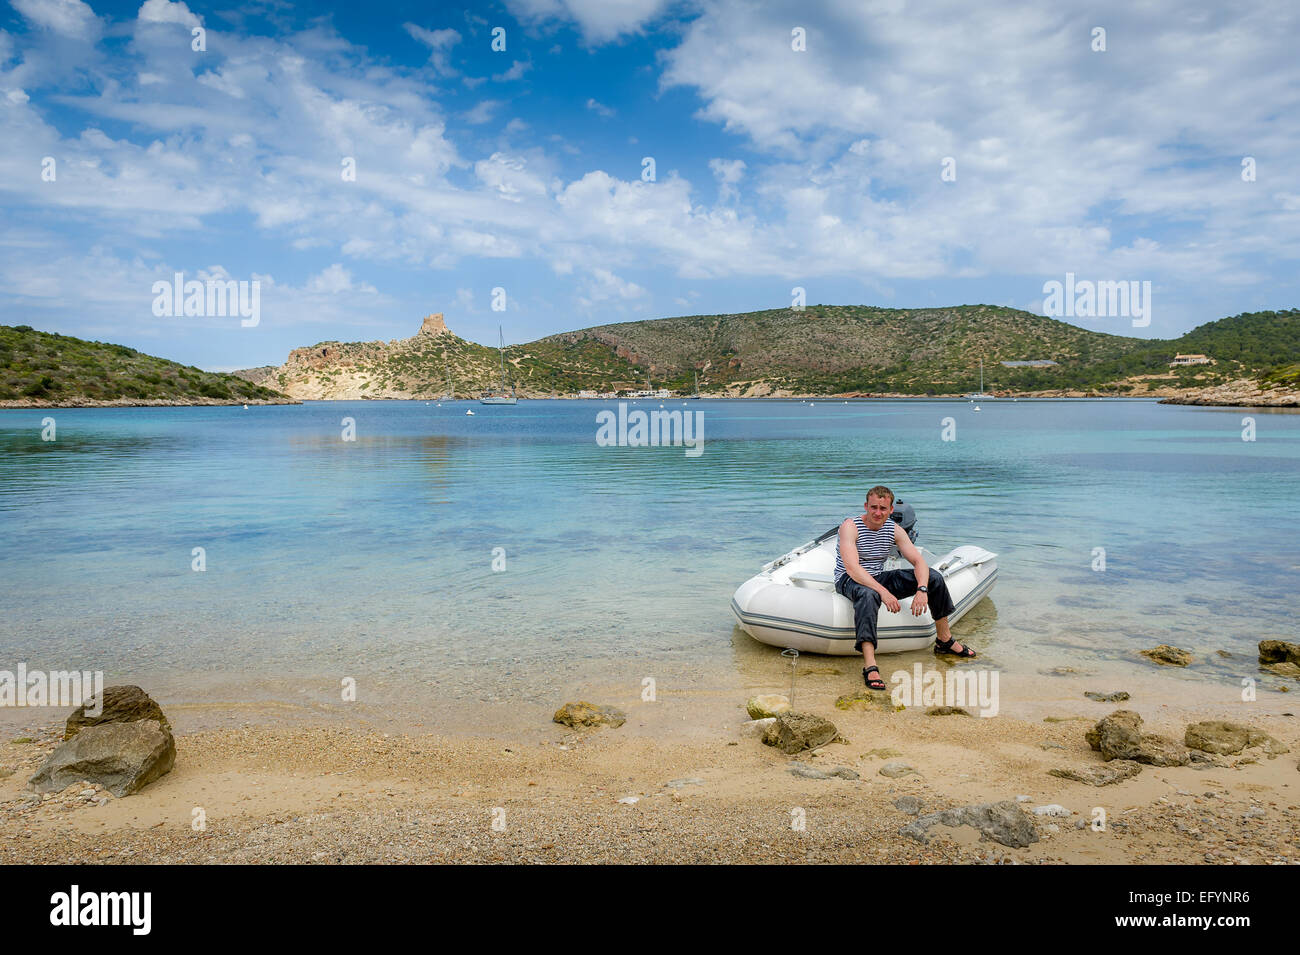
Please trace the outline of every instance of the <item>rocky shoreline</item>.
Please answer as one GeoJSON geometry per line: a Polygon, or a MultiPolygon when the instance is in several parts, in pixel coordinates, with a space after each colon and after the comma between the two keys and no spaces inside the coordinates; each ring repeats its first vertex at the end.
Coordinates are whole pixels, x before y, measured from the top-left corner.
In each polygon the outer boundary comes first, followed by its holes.
{"type": "MultiPolygon", "coordinates": [[[[508,738],[452,738],[316,726],[297,729],[258,727],[178,736],[176,769],[138,794],[118,799],[79,783],[35,798],[21,790],[21,778],[57,740],[58,728],[40,738],[1,746],[0,823],[10,835],[0,845],[0,864],[283,863],[740,863],[763,862],[922,863],[1128,863],[1295,864],[1300,862],[1300,817],[1294,756],[1224,758],[1179,766],[1154,766],[1100,789],[1097,782],[1050,774],[1064,764],[1096,764],[1080,724],[854,712],[836,715],[846,738],[792,758],[749,738],[669,743],[619,735],[622,730],[555,730],[554,738],[529,744],[508,738]],[[1105,828],[1094,827],[1098,806],[1105,810],[1105,828]]],[[[1297,743],[1295,721],[1272,717],[1263,730],[1297,743]]]]}
{"type": "Polygon", "coordinates": [[[1248,379],[1239,379],[1217,386],[1200,389],[1195,389],[1162,399],[1160,403],[1208,406],[1251,407],[1300,407],[1300,391],[1280,385],[1265,387],[1259,382],[1248,379]]]}
{"type": "Polygon", "coordinates": [[[56,401],[32,398],[0,400],[0,409],[116,408],[137,407],[195,407],[252,405],[301,405],[300,400],[290,398],[278,399],[225,399],[203,398],[169,399],[127,399],[97,400],[75,397],[56,401]]]}

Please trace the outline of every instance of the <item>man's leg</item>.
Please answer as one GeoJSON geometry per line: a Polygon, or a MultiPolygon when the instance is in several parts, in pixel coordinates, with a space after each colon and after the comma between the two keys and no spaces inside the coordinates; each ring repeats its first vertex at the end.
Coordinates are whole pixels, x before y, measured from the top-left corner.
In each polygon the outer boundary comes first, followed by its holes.
{"type": "MultiPolygon", "coordinates": [[[[945,582],[941,574],[933,568],[929,568],[929,579],[927,584],[928,608],[936,625],[936,639],[946,644],[952,639],[948,618],[955,608],[945,582]]],[[[916,595],[918,586],[914,571],[910,569],[898,569],[884,572],[875,579],[900,600],[916,595]]],[[[965,649],[960,642],[952,644],[952,650],[959,654],[965,649]]]]}
{"type": "MultiPolygon", "coordinates": [[[[948,618],[955,608],[943,577],[935,569],[930,569],[928,586],[929,600],[929,608],[936,625],[936,640],[947,644],[952,639],[948,618]]],[[[952,650],[960,654],[966,648],[959,642],[953,642],[952,650]]]]}
{"type": "Polygon", "coordinates": [[[849,577],[845,577],[838,588],[838,592],[854,604],[856,637],[855,648],[863,653],[865,669],[876,665],[875,652],[877,641],[877,621],[882,598],[876,591],[861,584],[849,577]]]}

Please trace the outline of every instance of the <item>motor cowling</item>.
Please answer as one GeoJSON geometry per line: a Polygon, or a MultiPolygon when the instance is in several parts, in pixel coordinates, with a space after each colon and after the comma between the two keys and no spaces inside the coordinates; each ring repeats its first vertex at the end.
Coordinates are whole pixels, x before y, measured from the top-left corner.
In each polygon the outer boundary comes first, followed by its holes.
{"type": "Polygon", "coordinates": [[[894,509],[891,514],[891,520],[903,528],[912,542],[916,542],[918,535],[916,527],[916,515],[913,507],[900,499],[894,501],[894,509]]]}

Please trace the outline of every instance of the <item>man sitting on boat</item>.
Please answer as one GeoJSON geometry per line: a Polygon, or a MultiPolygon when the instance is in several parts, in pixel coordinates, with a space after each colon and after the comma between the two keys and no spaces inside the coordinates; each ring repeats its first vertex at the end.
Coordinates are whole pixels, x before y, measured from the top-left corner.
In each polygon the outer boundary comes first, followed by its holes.
{"type": "Polygon", "coordinates": [[[854,604],[856,636],[855,648],[862,651],[865,664],[863,676],[869,690],[886,690],[886,685],[875,662],[878,614],[882,603],[892,613],[901,612],[900,598],[913,597],[911,608],[914,617],[923,614],[928,606],[935,621],[936,633],[935,653],[972,658],[977,653],[951,638],[947,617],[955,609],[942,574],[928,568],[919,550],[906,533],[891,517],[894,506],[894,493],[886,487],[877,485],[868,491],[863,515],[845,519],[840,527],[835,572],[835,590],[854,604]],[[892,546],[897,546],[900,555],[912,565],[913,570],[884,570],[883,566],[892,546]],[[918,586],[918,579],[927,579],[927,585],[918,586]]]}

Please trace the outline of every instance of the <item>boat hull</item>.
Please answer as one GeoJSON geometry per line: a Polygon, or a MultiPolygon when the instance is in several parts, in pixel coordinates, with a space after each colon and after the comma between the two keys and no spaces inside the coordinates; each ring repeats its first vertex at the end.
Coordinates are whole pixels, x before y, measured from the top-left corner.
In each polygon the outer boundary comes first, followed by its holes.
{"type": "Polygon", "coordinates": [[[480,404],[487,405],[517,405],[517,398],[508,396],[504,397],[484,397],[480,398],[480,404]]]}
{"type": "MultiPolygon", "coordinates": [[[[769,566],[736,589],[731,606],[740,627],[753,638],[768,645],[827,655],[854,655],[855,633],[853,603],[833,590],[832,575],[837,541],[832,538],[800,553],[800,548],[769,566]]],[[[927,554],[927,564],[942,574],[955,607],[948,624],[955,624],[991,591],[997,577],[996,554],[968,544],[932,560],[927,554]]],[[[892,614],[882,605],[877,622],[877,654],[927,649],[935,639],[935,623],[928,609],[913,617],[910,598],[900,599],[901,611],[892,614]]],[[[892,557],[886,568],[910,568],[910,564],[892,557]]]]}

